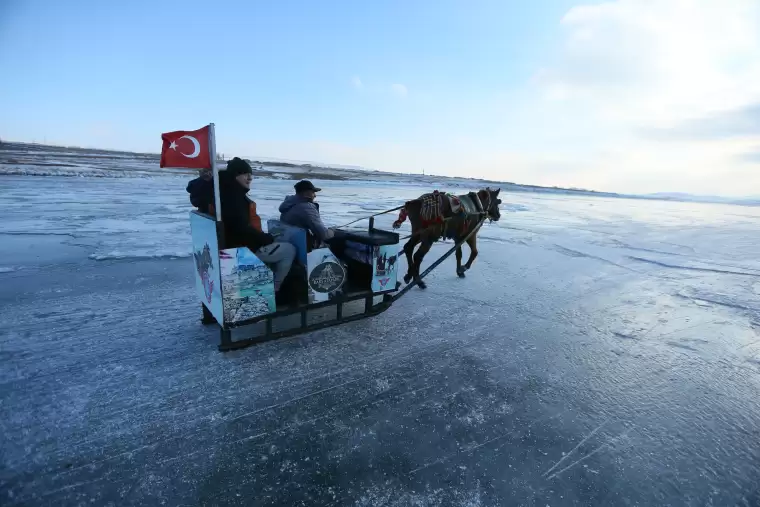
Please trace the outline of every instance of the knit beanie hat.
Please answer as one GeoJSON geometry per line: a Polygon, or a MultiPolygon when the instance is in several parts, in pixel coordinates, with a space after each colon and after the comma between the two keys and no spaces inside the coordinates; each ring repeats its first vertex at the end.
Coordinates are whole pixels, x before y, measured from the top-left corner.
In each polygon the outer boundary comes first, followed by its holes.
{"type": "Polygon", "coordinates": [[[227,165],[227,170],[231,175],[236,176],[243,174],[252,174],[252,168],[248,162],[238,157],[235,157],[229,161],[227,165]]]}

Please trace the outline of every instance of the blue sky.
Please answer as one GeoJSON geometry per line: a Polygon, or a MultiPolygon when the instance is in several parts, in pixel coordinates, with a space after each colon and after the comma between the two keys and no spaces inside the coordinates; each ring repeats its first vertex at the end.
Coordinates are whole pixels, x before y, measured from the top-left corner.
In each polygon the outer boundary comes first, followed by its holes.
{"type": "Polygon", "coordinates": [[[745,193],[747,175],[752,175],[760,144],[753,134],[715,141],[708,150],[677,135],[682,123],[724,114],[730,118],[760,102],[756,86],[736,84],[757,73],[755,24],[744,25],[754,2],[739,0],[716,12],[715,3],[685,0],[589,2],[571,1],[410,1],[175,2],[31,1],[11,0],[0,3],[0,136],[9,139],[156,152],[162,131],[198,128],[212,121],[217,125],[218,150],[228,155],[259,156],[358,165],[384,170],[490,177],[513,181],[625,191],[676,190],[730,194],[745,193]],[[735,24],[736,37],[713,46],[704,28],[716,19],[735,24]],[[730,160],[729,174],[712,170],[730,160]],[[694,163],[702,160],[698,178],[694,178],[694,163]],[[732,100],[718,100],[722,92],[734,94],[732,100]],[[697,66],[688,62],[709,55],[697,66]],[[695,92],[692,79],[703,82],[695,92]]]}

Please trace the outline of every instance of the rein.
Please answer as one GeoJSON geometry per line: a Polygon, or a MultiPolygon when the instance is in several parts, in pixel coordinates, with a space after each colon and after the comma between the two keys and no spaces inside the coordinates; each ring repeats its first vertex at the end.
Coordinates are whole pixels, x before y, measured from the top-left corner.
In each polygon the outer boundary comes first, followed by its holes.
{"type": "Polygon", "coordinates": [[[363,220],[385,214],[400,210],[405,207],[405,204],[400,206],[387,210],[370,215],[363,217],[357,219],[342,225],[335,227],[341,229],[347,226],[363,220]]]}

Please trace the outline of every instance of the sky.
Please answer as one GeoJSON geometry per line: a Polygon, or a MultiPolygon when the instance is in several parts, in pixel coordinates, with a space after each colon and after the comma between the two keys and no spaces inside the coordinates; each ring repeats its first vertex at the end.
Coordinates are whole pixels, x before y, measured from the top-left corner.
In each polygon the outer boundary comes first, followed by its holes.
{"type": "Polygon", "coordinates": [[[668,191],[730,196],[760,196],[760,2],[756,0],[504,0],[268,1],[172,1],[0,0],[0,139],[152,152],[160,151],[162,132],[197,129],[211,122],[216,124],[218,151],[228,156],[265,157],[360,166],[379,170],[486,178],[519,183],[637,193],[668,191]]]}

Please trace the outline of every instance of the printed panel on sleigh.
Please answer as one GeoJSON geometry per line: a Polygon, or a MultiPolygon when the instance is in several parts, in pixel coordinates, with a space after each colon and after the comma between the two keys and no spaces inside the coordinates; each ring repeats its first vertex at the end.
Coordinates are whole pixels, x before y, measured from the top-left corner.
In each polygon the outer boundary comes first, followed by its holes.
{"type": "Polygon", "coordinates": [[[224,323],[223,302],[221,287],[221,275],[217,237],[216,223],[213,217],[194,211],[190,211],[190,220],[196,293],[202,303],[211,313],[220,325],[224,323]]]}
{"type": "Polygon", "coordinates": [[[345,244],[341,253],[348,268],[348,278],[352,287],[369,290],[375,293],[380,293],[395,289],[397,277],[397,267],[399,244],[383,245],[368,245],[348,240],[345,244]]]}
{"type": "Polygon", "coordinates": [[[320,248],[312,251],[307,254],[307,273],[309,297],[309,302],[313,303],[327,301],[343,294],[348,290],[347,278],[347,267],[341,260],[337,258],[329,248],[320,248]]]}
{"type": "Polygon", "coordinates": [[[273,273],[268,266],[246,247],[223,249],[219,255],[220,259],[224,318],[224,324],[231,324],[255,318],[276,311],[273,273]]]}
{"type": "Polygon", "coordinates": [[[373,247],[373,262],[372,267],[373,271],[372,284],[372,292],[377,293],[396,289],[398,266],[398,262],[399,244],[393,244],[391,245],[382,245],[373,247]]]}

